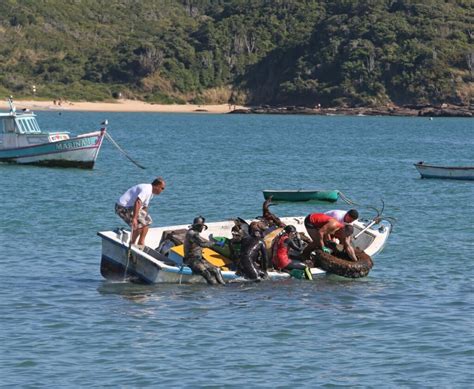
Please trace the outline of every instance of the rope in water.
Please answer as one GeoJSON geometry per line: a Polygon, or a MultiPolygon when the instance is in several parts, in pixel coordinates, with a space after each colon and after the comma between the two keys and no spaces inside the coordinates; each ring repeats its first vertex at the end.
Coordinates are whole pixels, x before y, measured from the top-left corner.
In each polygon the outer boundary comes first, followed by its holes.
{"type": "Polygon", "coordinates": [[[345,202],[350,205],[359,205],[359,204],[353,201],[349,198],[343,193],[340,191],[338,191],[339,197],[345,202]]]}
{"type": "Polygon", "coordinates": [[[145,167],[137,162],[128,155],[117,143],[111,136],[107,131],[105,134],[105,135],[108,140],[121,152],[124,156],[137,166],[142,169],[146,169],[145,167]]]}
{"type": "Polygon", "coordinates": [[[131,250],[132,246],[133,227],[132,226],[129,238],[127,253],[126,252],[127,257],[126,264],[124,272],[123,280],[126,281],[128,269],[130,258],[133,255],[131,250]]]}

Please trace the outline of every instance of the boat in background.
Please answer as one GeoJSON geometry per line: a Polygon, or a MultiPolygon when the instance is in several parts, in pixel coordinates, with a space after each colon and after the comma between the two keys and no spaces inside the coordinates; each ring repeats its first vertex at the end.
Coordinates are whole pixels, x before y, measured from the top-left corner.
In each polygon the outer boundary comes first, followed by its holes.
{"type": "Polygon", "coordinates": [[[89,169],[93,168],[105,135],[107,122],[104,122],[104,127],[97,131],[71,137],[69,132],[45,132],[41,130],[37,122],[35,114],[29,110],[16,111],[11,96],[8,100],[10,109],[8,113],[0,113],[0,162],[49,166],[82,168],[89,169]]]}
{"type": "Polygon", "coordinates": [[[443,166],[428,165],[421,161],[414,165],[420,174],[422,178],[440,178],[445,179],[468,180],[474,180],[474,167],[465,167],[443,166]]]}
{"type": "Polygon", "coordinates": [[[263,194],[265,199],[267,200],[271,198],[274,201],[301,202],[306,201],[314,201],[335,202],[338,200],[340,192],[337,190],[301,190],[263,190],[263,194]]]}
{"type": "MultiPolygon", "coordinates": [[[[205,283],[204,277],[192,272],[190,268],[183,264],[184,249],[182,244],[189,225],[177,225],[173,226],[150,228],[146,237],[145,248],[130,244],[130,231],[119,229],[112,231],[103,231],[96,233],[102,238],[102,250],[100,271],[103,277],[110,280],[126,280],[130,279],[149,284],[160,283],[205,283]]],[[[381,252],[384,247],[392,229],[392,223],[377,216],[372,220],[358,220],[353,223],[354,229],[352,244],[372,257],[381,252]]],[[[203,258],[221,269],[222,275],[226,282],[244,282],[249,281],[236,273],[232,261],[222,254],[212,249],[204,248],[203,253],[203,258]]],[[[214,237],[232,238],[232,231],[235,221],[223,221],[207,223],[208,229],[200,234],[206,240],[211,233],[214,237]]],[[[281,221],[287,225],[293,225],[298,232],[306,232],[303,215],[298,217],[281,217],[281,221]]],[[[268,272],[269,280],[276,281],[290,278],[291,274],[284,271],[273,270],[268,272]]],[[[272,241],[282,229],[276,229],[263,237],[267,250],[271,250],[272,241]]],[[[314,267],[310,269],[312,276],[325,275],[325,270],[314,267]]],[[[248,224],[251,222],[239,219],[248,224]]]]}

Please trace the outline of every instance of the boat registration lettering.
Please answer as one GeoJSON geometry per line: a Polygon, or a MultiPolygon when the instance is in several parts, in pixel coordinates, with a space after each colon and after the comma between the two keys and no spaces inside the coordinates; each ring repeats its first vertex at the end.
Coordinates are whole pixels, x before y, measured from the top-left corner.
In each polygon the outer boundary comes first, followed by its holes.
{"type": "Polygon", "coordinates": [[[68,136],[64,134],[57,134],[53,135],[50,135],[49,138],[50,142],[54,142],[62,140],[64,140],[68,139],[68,136]]]}
{"type": "Polygon", "coordinates": [[[74,149],[91,146],[96,144],[97,142],[97,138],[86,138],[82,139],[74,140],[62,143],[56,145],[56,149],[59,150],[69,150],[74,149]]]}

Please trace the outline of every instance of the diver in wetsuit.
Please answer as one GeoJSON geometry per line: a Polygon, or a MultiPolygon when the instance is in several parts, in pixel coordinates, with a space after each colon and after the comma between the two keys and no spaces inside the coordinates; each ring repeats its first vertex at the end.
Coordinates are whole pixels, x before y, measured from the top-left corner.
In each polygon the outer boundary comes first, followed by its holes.
{"type": "Polygon", "coordinates": [[[295,269],[302,270],[306,270],[307,266],[303,263],[292,258],[294,256],[300,256],[305,246],[298,236],[296,228],[292,225],[287,225],[275,240],[272,249],[272,259],[274,267],[279,270],[291,270],[295,269]]]}
{"type": "Polygon", "coordinates": [[[184,257],[183,262],[192,269],[192,271],[204,277],[209,285],[215,285],[218,283],[225,284],[225,282],[220,271],[220,269],[214,266],[202,258],[202,248],[210,247],[215,243],[211,242],[208,242],[200,236],[200,232],[201,232],[208,227],[204,224],[206,219],[200,216],[195,218],[192,225],[186,233],[184,241],[184,257]]]}
{"type": "Polygon", "coordinates": [[[267,277],[268,262],[265,245],[261,239],[262,235],[260,229],[254,225],[249,230],[249,235],[245,236],[241,241],[240,258],[239,269],[243,274],[245,278],[256,281],[267,277]],[[257,270],[255,264],[260,263],[260,270],[257,270]]]}
{"type": "Polygon", "coordinates": [[[248,225],[246,229],[245,229],[241,220],[235,218],[234,225],[231,230],[232,237],[229,241],[229,249],[231,258],[234,262],[238,263],[240,259],[240,252],[241,244],[243,237],[248,234],[248,225]]]}

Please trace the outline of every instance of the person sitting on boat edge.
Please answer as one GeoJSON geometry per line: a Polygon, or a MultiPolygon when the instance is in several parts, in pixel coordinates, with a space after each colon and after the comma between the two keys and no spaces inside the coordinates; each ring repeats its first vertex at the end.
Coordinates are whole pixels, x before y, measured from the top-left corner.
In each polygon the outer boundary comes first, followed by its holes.
{"type": "Polygon", "coordinates": [[[330,250],[325,246],[325,242],[331,240],[331,236],[335,236],[342,244],[346,253],[352,261],[357,261],[357,257],[351,243],[351,239],[354,229],[352,225],[339,222],[335,219],[323,213],[312,213],[305,218],[304,223],[307,231],[313,242],[306,247],[303,253],[303,259],[309,259],[311,252],[316,249],[320,249],[330,254],[330,250]]]}
{"type": "Polygon", "coordinates": [[[289,250],[292,249],[300,253],[303,249],[303,242],[299,239],[296,228],[292,225],[287,225],[280,234],[276,238],[272,247],[272,261],[275,269],[280,270],[304,270],[307,279],[312,279],[311,273],[306,265],[300,261],[294,260],[289,257],[289,250]]]}
{"type": "Polygon", "coordinates": [[[158,177],[150,184],[139,184],[130,188],[120,197],[115,205],[115,213],[129,225],[132,230],[131,243],[134,245],[138,237],[138,245],[142,247],[145,245],[145,239],[149,229],[149,227],[152,223],[152,219],[148,211],[149,204],[154,195],[158,195],[165,189],[166,183],[162,177],[158,177]]]}
{"type": "Polygon", "coordinates": [[[262,239],[262,233],[263,223],[259,222],[251,222],[249,229],[249,234],[244,237],[241,241],[239,268],[239,272],[242,273],[245,278],[256,281],[267,278],[268,261],[265,244],[262,239]],[[255,265],[259,264],[259,270],[255,265]]]}
{"type": "Polygon", "coordinates": [[[207,225],[205,225],[205,217],[199,216],[194,219],[192,224],[186,233],[184,241],[184,254],[183,263],[192,269],[191,270],[205,278],[206,281],[209,285],[226,284],[222,276],[220,269],[203,259],[202,254],[202,248],[209,248],[216,243],[212,241],[207,241],[199,235],[205,229],[207,229],[207,225]]]}
{"type": "Polygon", "coordinates": [[[335,219],[341,223],[344,223],[351,224],[358,219],[359,215],[358,211],[355,209],[350,209],[349,211],[341,210],[332,210],[325,212],[325,214],[335,219]]]}

